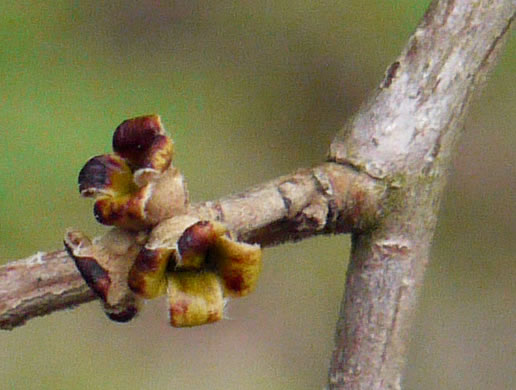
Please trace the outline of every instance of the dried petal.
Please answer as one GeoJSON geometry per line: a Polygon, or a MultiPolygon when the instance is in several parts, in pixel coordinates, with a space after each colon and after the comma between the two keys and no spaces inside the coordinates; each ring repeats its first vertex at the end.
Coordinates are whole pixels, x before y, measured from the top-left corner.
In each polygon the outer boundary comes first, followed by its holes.
{"type": "Polygon", "coordinates": [[[179,272],[168,275],[168,289],[170,322],[173,327],[188,327],[206,324],[218,321],[222,319],[224,307],[224,302],[223,293],[219,278],[215,273],[207,272],[203,273],[191,272],[179,272]]]}

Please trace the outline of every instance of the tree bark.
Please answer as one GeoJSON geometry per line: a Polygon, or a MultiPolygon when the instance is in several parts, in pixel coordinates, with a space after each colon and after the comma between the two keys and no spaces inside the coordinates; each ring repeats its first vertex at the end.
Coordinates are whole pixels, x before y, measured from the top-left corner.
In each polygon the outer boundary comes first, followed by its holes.
{"type": "MultiPolygon", "coordinates": [[[[514,0],[435,0],[399,58],[389,67],[379,88],[338,134],[331,145],[328,162],[312,169],[302,170],[230,197],[192,206],[189,212],[202,218],[224,221],[240,240],[270,246],[319,234],[352,233],[352,251],[328,380],[330,389],[399,389],[406,354],[407,336],[426,265],[450,158],[461,132],[467,107],[498,58],[513,21],[516,7],[514,0]]],[[[9,329],[22,324],[28,319],[95,299],[64,250],[16,261],[0,267],[0,328],[9,329]]]]}
{"type": "Polygon", "coordinates": [[[372,231],[353,235],[351,259],[348,267],[345,294],[337,327],[334,351],[329,374],[330,389],[400,389],[402,371],[405,360],[409,328],[427,263],[441,197],[452,153],[463,129],[464,117],[471,99],[476,95],[498,57],[514,19],[515,3],[510,0],[440,0],[433,2],[399,58],[390,66],[380,87],[338,135],[331,145],[330,160],[355,167],[360,172],[389,184],[390,195],[385,208],[387,212],[379,227],[372,231]]]}

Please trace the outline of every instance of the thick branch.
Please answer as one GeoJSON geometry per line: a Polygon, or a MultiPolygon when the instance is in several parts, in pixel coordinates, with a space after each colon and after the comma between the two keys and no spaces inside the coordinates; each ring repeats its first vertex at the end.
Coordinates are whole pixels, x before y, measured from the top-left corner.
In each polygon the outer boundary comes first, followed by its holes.
{"type": "MultiPolygon", "coordinates": [[[[219,200],[196,204],[191,207],[189,213],[207,219],[222,221],[243,241],[259,243],[264,246],[275,245],[285,241],[294,241],[319,234],[340,233],[365,229],[376,220],[380,212],[378,205],[385,194],[385,187],[366,175],[358,174],[354,169],[333,163],[327,163],[313,169],[302,170],[256,187],[242,193],[219,200]]],[[[94,296],[84,283],[72,261],[64,251],[38,254],[27,259],[12,262],[0,268],[0,328],[9,329],[22,324],[28,319],[93,300],[94,296]]]]}
{"type": "Polygon", "coordinates": [[[407,335],[423,276],[436,223],[438,208],[452,151],[461,133],[465,114],[469,103],[493,66],[514,19],[515,5],[512,0],[440,0],[434,2],[400,57],[391,65],[381,86],[334,140],[331,149],[331,160],[353,165],[360,171],[392,183],[388,211],[378,228],[370,232],[354,234],[351,259],[347,274],[346,289],[336,333],[336,343],[329,375],[330,389],[399,389],[407,342],[407,335]]]}

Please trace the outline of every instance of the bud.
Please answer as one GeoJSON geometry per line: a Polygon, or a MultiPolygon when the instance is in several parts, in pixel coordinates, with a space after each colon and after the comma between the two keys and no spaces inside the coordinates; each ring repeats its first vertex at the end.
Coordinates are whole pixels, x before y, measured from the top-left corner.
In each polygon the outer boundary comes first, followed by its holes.
{"type": "Polygon", "coordinates": [[[159,116],[151,115],[125,120],[116,130],[113,137],[113,146],[114,154],[96,156],[90,159],[81,170],[79,176],[79,189],[82,196],[95,198],[94,214],[99,222],[106,225],[112,225],[135,231],[156,225],[159,221],[185,212],[188,202],[188,195],[182,174],[172,165],[173,149],[173,142],[166,134],[159,116]]]}

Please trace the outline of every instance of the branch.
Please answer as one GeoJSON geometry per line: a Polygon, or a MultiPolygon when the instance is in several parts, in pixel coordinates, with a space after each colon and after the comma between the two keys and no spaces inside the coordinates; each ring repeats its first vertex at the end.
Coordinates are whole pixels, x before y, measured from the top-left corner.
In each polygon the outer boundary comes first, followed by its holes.
{"type": "MultiPolygon", "coordinates": [[[[243,240],[268,246],[320,234],[352,232],[353,236],[352,256],[347,275],[346,289],[336,333],[336,343],[329,374],[329,384],[331,389],[399,389],[409,327],[424,273],[452,151],[460,135],[467,107],[496,61],[514,18],[515,6],[512,0],[435,0],[401,55],[389,68],[380,87],[337,136],[331,145],[330,162],[310,170],[300,171],[222,200],[193,205],[189,211],[193,215],[222,221],[243,240]]],[[[30,318],[95,299],[83,283],[68,257],[61,251],[33,257],[0,267],[0,328],[9,329],[30,318]]]]}
{"type": "MultiPolygon", "coordinates": [[[[340,233],[366,229],[376,220],[380,212],[378,205],[385,194],[385,186],[366,175],[359,174],[353,169],[339,164],[327,163],[315,168],[302,170],[261,185],[239,194],[215,201],[192,205],[188,213],[202,219],[217,220],[225,223],[237,236],[239,240],[269,246],[276,245],[286,241],[294,241],[319,234],[340,233]]],[[[9,329],[21,325],[31,318],[91,301],[96,298],[83,281],[72,260],[64,250],[45,254],[40,253],[27,259],[15,261],[0,267],[0,329],[9,329]]]]}
{"type": "Polygon", "coordinates": [[[351,260],[348,268],[345,294],[336,331],[336,343],[329,375],[330,389],[400,389],[409,328],[428,259],[440,201],[452,153],[461,133],[467,107],[493,67],[509,34],[516,7],[512,0],[435,0],[401,55],[389,68],[379,89],[337,136],[331,145],[331,160],[348,164],[371,176],[391,183],[391,191],[385,207],[388,211],[378,228],[372,231],[353,235],[351,260]]]}

